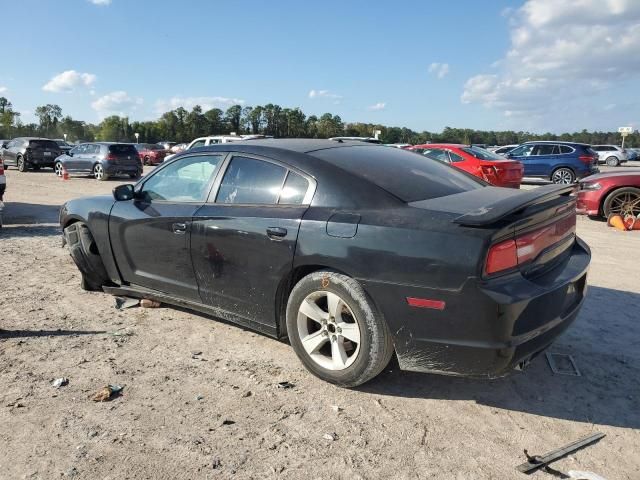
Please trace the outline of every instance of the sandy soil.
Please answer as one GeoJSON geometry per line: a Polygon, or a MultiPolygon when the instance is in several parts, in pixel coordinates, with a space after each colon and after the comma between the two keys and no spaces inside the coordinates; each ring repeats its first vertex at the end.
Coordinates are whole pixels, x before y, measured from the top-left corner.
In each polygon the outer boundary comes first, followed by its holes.
{"type": "MultiPolygon", "coordinates": [[[[538,455],[598,430],[608,435],[600,442],[553,465],[558,471],[591,470],[609,479],[640,479],[640,281],[640,232],[624,233],[607,228],[604,223],[579,218],[578,231],[594,250],[587,302],[574,325],[551,349],[574,356],[582,377],[553,375],[543,356],[536,359],[527,371],[496,381],[476,381],[397,371],[393,366],[364,388],[349,390],[334,387],[307,374],[288,345],[206,317],[171,308],[115,310],[113,296],[81,291],[78,272],[61,243],[56,223],[58,206],[72,197],[109,192],[118,182],[75,177],[65,183],[49,172],[23,174],[9,170],[5,226],[0,233],[0,423],[0,478],[173,479],[237,478],[330,479],[388,478],[501,479],[526,478],[513,469],[524,460],[523,449],[538,455]],[[110,402],[96,403],[87,398],[106,384],[124,385],[122,395],[110,402]],[[50,383],[58,377],[68,377],[70,383],[56,390],[50,383]],[[294,388],[277,388],[282,381],[292,382],[294,388]]],[[[553,478],[541,471],[534,478],[553,478]]]]}

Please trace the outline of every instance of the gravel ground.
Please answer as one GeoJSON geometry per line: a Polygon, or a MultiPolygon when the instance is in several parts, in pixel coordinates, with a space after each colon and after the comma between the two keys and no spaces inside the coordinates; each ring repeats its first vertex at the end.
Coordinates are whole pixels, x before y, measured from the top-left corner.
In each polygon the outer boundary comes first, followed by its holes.
{"type": "MultiPolygon", "coordinates": [[[[499,479],[526,478],[513,469],[524,460],[523,448],[536,455],[562,446],[597,430],[607,435],[601,442],[554,464],[557,471],[590,470],[610,479],[640,479],[640,347],[640,285],[638,281],[640,232],[617,232],[600,222],[579,218],[578,233],[592,246],[593,258],[586,303],[574,325],[550,350],[573,355],[582,377],[553,375],[543,356],[536,359],[528,370],[496,381],[479,381],[401,372],[391,365],[378,379],[356,390],[336,388],[307,374],[288,345],[207,317],[172,308],[115,310],[113,296],[81,291],[79,275],[66,249],[61,248],[56,222],[59,205],[69,198],[109,192],[118,181],[99,182],[81,177],[60,181],[50,171],[22,173],[9,170],[5,226],[1,231],[0,350],[0,478],[156,479],[263,478],[359,479],[388,478],[499,479]],[[110,402],[96,403],[88,398],[108,383],[124,386],[123,394],[110,402]],[[57,390],[50,383],[61,376],[70,380],[57,390]],[[290,389],[277,388],[284,380],[294,385],[290,389]]],[[[553,478],[540,471],[533,478],[553,478]]]]}

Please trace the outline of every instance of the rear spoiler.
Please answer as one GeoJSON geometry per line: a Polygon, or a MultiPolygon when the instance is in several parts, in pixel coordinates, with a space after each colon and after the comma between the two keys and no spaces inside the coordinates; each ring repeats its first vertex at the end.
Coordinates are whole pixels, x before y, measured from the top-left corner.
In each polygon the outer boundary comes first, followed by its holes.
{"type": "Polygon", "coordinates": [[[554,184],[542,186],[531,190],[524,191],[519,195],[503,198],[494,203],[474,210],[458,217],[453,220],[453,222],[464,226],[477,227],[486,226],[495,223],[511,214],[529,207],[533,205],[540,204],[563,195],[566,196],[572,193],[576,189],[576,185],[557,185],[554,184]]]}

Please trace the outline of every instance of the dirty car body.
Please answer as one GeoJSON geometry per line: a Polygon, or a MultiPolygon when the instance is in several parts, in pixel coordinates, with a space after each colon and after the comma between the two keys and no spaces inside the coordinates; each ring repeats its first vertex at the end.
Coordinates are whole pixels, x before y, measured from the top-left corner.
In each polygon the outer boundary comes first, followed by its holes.
{"type": "Polygon", "coordinates": [[[466,173],[437,162],[427,162],[415,153],[357,142],[305,140],[260,140],[224,144],[190,150],[175,157],[135,184],[131,198],[120,202],[105,196],[72,200],[62,207],[60,221],[63,228],[79,221],[88,225],[108,277],[107,292],[154,299],[208,313],[279,338],[286,338],[285,308],[290,291],[300,278],[318,270],[339,272],[358,282],[385,319],[401,369],[488,378],[501,376],[524,364],[552,343],[576,318],[584,298],[591,250],[575,234],[575,201],[571,186],[550,185],[526,192],[489,186],[466,173]],[[230,190],[227,179],[235,164],[248,159],[281,168],[284,178],[258,186],[265,192],[273,182],[281,194],[274,203],[237,188],[230,190]],[[154,198],[153,189],[162,182],[162,172],[178,162],[197,162],[208,172],[205,181],[181,192],[172,202],[154,198]],[[286,178],[294,178],[302,188],[289,187],[286,178]]]}

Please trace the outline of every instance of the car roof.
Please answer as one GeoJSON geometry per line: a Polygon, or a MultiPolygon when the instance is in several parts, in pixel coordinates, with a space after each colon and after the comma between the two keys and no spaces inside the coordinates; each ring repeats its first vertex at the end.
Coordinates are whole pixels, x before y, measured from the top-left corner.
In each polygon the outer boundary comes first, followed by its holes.
{"type": "Polygon", "coordinates": [[[553,144],[558,144],[571,146],[575,146],[575,145],[588,147],[591,145],[590,144],[578,142],[565,141],[557,140],[538,140],[536,141],[529,141],[521,143],[523,144],[542,144],[546,143],[553,144]]]}

